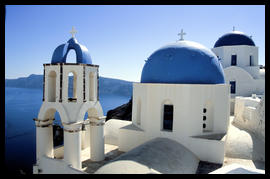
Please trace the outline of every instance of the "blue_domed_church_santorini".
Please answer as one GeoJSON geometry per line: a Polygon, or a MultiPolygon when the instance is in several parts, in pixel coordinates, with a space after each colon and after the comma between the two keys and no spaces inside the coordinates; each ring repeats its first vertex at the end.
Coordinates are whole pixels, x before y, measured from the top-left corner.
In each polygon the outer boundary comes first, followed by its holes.
{"type": "MultiPolygon", "coordinates": [[[[36,161],[33,167],[33,174],[187,174],[210,173],[232,173],[240,170],[249,173],[264,173],[264,170],[247,168],[235,165],[231,168],[223,169],[227,147],[231,145],[229,129],[231,125],[231,114],[235,115],[235,122],[252,130],[259,135],[264,137],[264,125],[259,124],[260,120],[264,119],[264,108],[258,108],[264,101],[265,80],[264,71],[258,64],[258,49],[251,37],[234,29],[218,39],[211,50],[197,42],[186,40],[186,34],[183,30],[179,33],[180,39],[175,42],[166,44],[153,52],[145,62],[141,74],[140,82],[134,82],[133,85],[131,121],[116,119],[106,120],[99,98],[99,70],[98,59],[92,59],[87,48],[75,38],[76,29],[72,28],[72,36],[67,42],[57,46],[52,54],[51,63],[43,64],[43,100],[38,115],[34,120],[36,128],[36,161]],[[63,132],[63,145],[55,146],[54,142],[53,125],[56,111],[60,115],[63,132]],[[74,50],[76,54],[76,63],[70,63],[66,61],[69,50],[74,50]],[[252,127],[256,124],[257,128],[252,127]]],[[[264,156],[259,155],[265,151],[259,151],[258,158],[264,161],[264,156]]]]}

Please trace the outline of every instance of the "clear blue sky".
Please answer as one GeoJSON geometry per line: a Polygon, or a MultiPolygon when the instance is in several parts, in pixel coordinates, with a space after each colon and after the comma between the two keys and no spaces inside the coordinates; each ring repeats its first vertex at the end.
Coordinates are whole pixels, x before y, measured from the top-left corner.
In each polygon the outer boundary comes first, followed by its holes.
{"type": "MultiPolygon", "coordinates": [[[[265,5],[243,5],[239,6],[219,5],[201,5],[197,6],[193,5],[140,5],[136,6],[130,5],[80,5],[76,6],[72,5],[62,6],[57,5],[47,6],[21,6],[10,5],[6,7],[5,38],[5,77],[10,78],[25,77],[31,74],[43,74],[43,63],[50,63],[53,51],[59,45],[66,42],[71,36],[70,31],[73,25],[78,32],[75,36],[79,42],[87,47],[91,55],[94,64],[100,65],[99,71],[101,76],[121,79],[131,81],[140,81],[141,72],[146,59],[157,49],[166,44],[171,42],[175,42],[179,38],[178,34],[183,28],[186,33],[185,40],[195,41],[209,48],[212,48],[217,39],[224,34],[232,30],[233,26],[238,30],[252,36],[255,43],[259,48],[259,64],[265,65],[265,5]]],[[[68,57],[68,62],[73,62],[72,59],[76,56],[74,51],[68,57]]]]}

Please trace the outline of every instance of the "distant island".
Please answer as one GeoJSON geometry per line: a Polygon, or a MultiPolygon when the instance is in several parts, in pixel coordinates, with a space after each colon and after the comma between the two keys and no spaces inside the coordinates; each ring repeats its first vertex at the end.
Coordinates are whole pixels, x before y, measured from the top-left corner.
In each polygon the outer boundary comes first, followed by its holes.
{"type": "MultiPolygon", "coordinates": [[[[102,94],[111,94],[127,96],[132,96],[132,82],[118,79],[109,78],[100,76],[99,79],[99,93],[102,94]]],[[[43,75],[40,75],[32,74],[27,77],[22,77],[15,79],[5,79],[5,87],[25,88],[38,89],[42,89],[43,87],[43,75]]],[[[71,87],[72,83],[70,83],[69,87],[71,87]]]]}

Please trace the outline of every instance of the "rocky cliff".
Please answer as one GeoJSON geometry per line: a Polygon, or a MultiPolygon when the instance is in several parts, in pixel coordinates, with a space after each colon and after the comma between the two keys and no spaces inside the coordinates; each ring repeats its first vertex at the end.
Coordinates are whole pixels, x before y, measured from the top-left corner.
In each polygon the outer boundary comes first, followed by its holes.
{"type": "Polygon", "coordinates": [[[132,98],[131,98],[128,103],[122,105],[114,109],[110,110],[107,112],[106,121],[110,119],[117,119],[131,121],[132,119],[132,98]]]}

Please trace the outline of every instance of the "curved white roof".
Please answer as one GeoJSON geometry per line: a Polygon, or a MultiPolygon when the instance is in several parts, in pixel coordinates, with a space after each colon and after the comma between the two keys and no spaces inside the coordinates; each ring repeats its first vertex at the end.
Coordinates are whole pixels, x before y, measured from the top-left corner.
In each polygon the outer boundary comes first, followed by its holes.
{"type": "Polygon", "coordinates": [[[191,174],[195,174],[198,166],[199,160],[192,152],[179,143],[173,140],[166,138],[156,138],[139,146],[126,153],[121,155],[113,161],[105,165],[96,171],[95,173],[100,174],[142,174],[157,173],[180,174],[184,174],[182,173],[191,174]]]}

